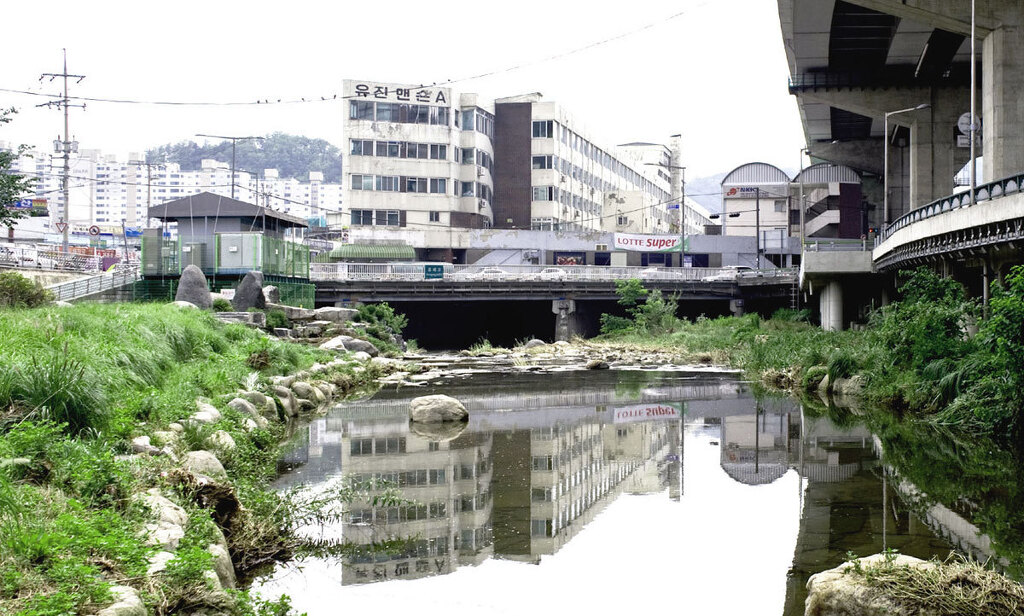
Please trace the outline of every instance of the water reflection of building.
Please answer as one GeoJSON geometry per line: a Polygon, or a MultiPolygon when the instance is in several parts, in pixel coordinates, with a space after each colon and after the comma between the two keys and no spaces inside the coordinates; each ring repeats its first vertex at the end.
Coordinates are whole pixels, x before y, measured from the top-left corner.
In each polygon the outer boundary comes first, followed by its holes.
{"type": "MultiPolygon", "coordinates": [[[[571,540],[604,507],[622,493],[647,493],[660,491],[682,473],[667,470],[672,465],[678,467],[681,457],[677,452],[673,459],[669,446],[678,444],[679,421],[609,423],[609,410],[598,407],[598,412],[542,427],[496,432],[494,439],[494,536],[496,557],[538,562],[542,555],[554,553],[571,540]]],[[[679,498],[677,489],[669,495],[679,498]]]]}
{"type": "Polygon", "coordinates": [[[348,521],[343,526],[343,537],[350,550],[342,576],[342,584],[361,583],[391,579],[407,579],[451,572],[460,564],[479,562],[489,554],[491,543],[490,519],[491,439],[489,434],[471,433],[446,442],[431,441],[410,433],[406,422],[347,422],[342,433],[341,466],[349,480],[362,484],[381,480],[399,488],[410,504],[384,507],[365,501],[350,503],[348,521]]]}

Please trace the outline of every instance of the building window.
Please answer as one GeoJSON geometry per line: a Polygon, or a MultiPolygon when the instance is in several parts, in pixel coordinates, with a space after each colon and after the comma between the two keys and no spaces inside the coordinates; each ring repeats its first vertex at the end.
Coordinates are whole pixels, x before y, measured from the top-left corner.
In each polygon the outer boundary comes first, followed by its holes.
{"type": "Polygon", "coordinates": [[[368,455],[372,454],[372,449],[373,439],[353,439],[351,442],[350,449],[351,455],[355,456],[360,455],[368,455]]]}
{"type": "Polygon", "coordinates": [[[555,188],[552,186],[535,186],[533,189],[533,194],[532,201],[553,201],[557,200],[557,194],[555,188]]]}
{"type": "Polygon", "coordinates": [[[620,226],[624,226],[629,224],[629,220],[627,216],[617,216],[617,224],[620,226]]]}
{"type": "Polygon", "coordinates": [[[429,192],[435,194],[446,194],[446,188],[447,180],[443,178],[431,178],[430,181],[429,192]]]}
{"type": "Polygon", "coordinates": [[[536,537],[548,537],[552,536],[552,521],[549,519],[531,519],[531,536],[536,537]]]}
{"type": "Polygon", "coordinates": [[[428,185],[427,178],[423,178],[407,177],[403,176],[401,186],[402,187],[401,192],[414,193],[426,193],[428,190],[428,185]]]}
{"type": "Polygon", "coordinates": [[[374,103],[366,101],[350,101],[350,119],[359,120],[374,120],[374,103]]]}
{"type": "Polygon", "coordinates": [[[552,169],[553,165],[552,156],[532,156],[532,169],[552,169]]]}
{"type": "Polygon", "coordinates": [[[430,158],[437,160],[447,160],[447,146],[442,144],[430,144],[430,158]]]}
{"type": "Polygon", "coordinates": [[[472,148],[462,148],[462,153],[461,164],[474,164],[476,159],[475,156],[475,150],[472,148]]]}
{"type": "Polygon", "coordinates": [[[381,438],[375,439],[375,454],[384,454],[405,453],[406,449],[406,439],[403,437],[393,437],[389,438],[381,438]]]}
{"type": "Polygon", "coordinates": [[[374,184],[374,176],[370,175],[366,175],[352,174],[351,186],[352,190],[373,190],[374,184]]]}
{"type": "Polygon", "coordinates": [[[371,140],[351,140],[351,155],[373,155],[374,142],[371,140]]]}
{"type": "Polygon", "coordinates": [[[430,211],[429,214],[429,222],[439,222],[440,220],[440,212],[438,211],[430,211]]]}
{"type": "Polygon", "coordinates": [[[475,196],[475,182],[460,182],[460,196],[467,197],[471,197],[475,196]]]}
{"type": "Polygon", "coordinates": [[[554,136],[553,121],[549,120],[547,121],[534,121],[532,124],[533,131],[532,136],[535,138],[546,138],[554,136]]]}
{"type": "Polygon", "coordinates": [[[553,469],[552,456],[532,456],[532,470],[537,471],[548,471],[553,469]]]}
{"type": "Polygon", "coordinates": [[[376,176],[376,190],[381,191],[399,191],[399,177],[395,176],[376,176]]]}
{"type": "Polygon", "coordinates": [[[375,224],[378,226],[398,226],[400,221],[399,211],[395,210],[375,210],[375,224]]]}
{"type": "Polygon", "coordinates": [[[353,226],[358,225],[373,225],[373,210],[351,210],[351,223],[353,226]]]}
{"type": "Polygon", "coordinates": [[[782,213],[786,211],[786,200],[775,200],[774,203],[775,212],[782,213]]]}
{"type": "Polygon", "coordinates": [[[534,502],[546,502],[552,500],[551,495],[551,488],[532,488],[531,493],[531,500],[534,502]]]}

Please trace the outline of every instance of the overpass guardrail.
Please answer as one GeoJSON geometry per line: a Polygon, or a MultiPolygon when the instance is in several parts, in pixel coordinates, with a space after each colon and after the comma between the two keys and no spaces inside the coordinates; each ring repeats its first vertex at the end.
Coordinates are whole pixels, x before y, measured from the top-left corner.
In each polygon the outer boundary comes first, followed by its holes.
{"type": "MultiPolygon", "coordinates": [[[[437,280],[454,282],[491,281],[525,281],[548,282],[577,281],[609,281],[633,279],[656,281],[722,282],[745,279],[788,278],[797,276],[797,268],[780,268],[740,270],[728,267],[718,268],[666,268],[660,267],[569,265],[554,266],[546,265],[468,265],[432,264],[441,266],[442,270],[437,280]]],[[[311,263],[310,268],[310,280],[317,281],[427,281],[424,263],[311,263]]]]}
{"type": "MultiPolygon", "coordinates": [[[[941,198],[914,210],[898,218],[885,228],[880,236],[876,241],[876,246],[887,239],[894,233],[916,222],[926,219],[963,207],[969,206],[971,202],[970,190],[941,198]]],[[[1022,192],[1024,181],[1024,173],[1022,173],[977,186],[975,193],[975,202],[986,201],[1006,195],[1022,192]]]]}

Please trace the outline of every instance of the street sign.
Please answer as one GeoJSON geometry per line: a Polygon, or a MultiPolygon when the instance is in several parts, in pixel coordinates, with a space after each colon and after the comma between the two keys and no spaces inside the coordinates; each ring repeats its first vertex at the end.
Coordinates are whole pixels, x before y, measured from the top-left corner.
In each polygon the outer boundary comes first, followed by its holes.
{"type": "Polygon", "coordinates": [[[443,279],[444,270],[444,266],[439,264],[434,264],[430,265],[424,265],[424,279],[427,280],[443,279]]]}
{"type": "MultiPolygon", "coordinates": [[[[965,112],[958,117],[957,126],[958,130],[964,135],[969,135],[972,127],[972,114],[969,112],[965,112]]],[[[974,126],[975,130],[980,130],[981,120],[976,114],[974,117],[974,126]]]]}
{"type": "Polygon", "coordinates": [[[97,225],[94,225],[90,226],[88,231],[90,236],[98,236],[100,233],[100,229],[97,225]]]}
{"type": "Polygon", "coordinates": [[[57,222],[55,225],[58,232],[63,233],[68,227],[68,223],[61,221],[62,222],[57,222]]]}

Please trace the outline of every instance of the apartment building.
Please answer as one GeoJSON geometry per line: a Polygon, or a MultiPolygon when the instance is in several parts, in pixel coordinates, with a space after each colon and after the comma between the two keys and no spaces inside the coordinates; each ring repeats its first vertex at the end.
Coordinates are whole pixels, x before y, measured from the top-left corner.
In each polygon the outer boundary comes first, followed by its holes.
{"type": "MultiPolygon", "coordinates": [[[[281,177],[276,169],[254,170],[237,169],[232,183],[230,164],[212,160],[203,160],[199,170],[182,170],[177,163],[145,164],[139,154],[129,154],[127,162],[99,150],[83,149],[71,159],[69,175],[69,220],[75,228],[96,225],[102,229],[126,227],[148,227],[147,210],[150,206],[205,192],[231,197],[233,184],[235,199],[269,207],[280,212],[301,218],[323,221],[313,226],[325,226],[328,213],[340,212],[342,205],[342,185],[324,182],[323,172],[310,172],[308,181],[281,177]]],[[[16,160],[12,170],[36,179],[33,197],[47,200],[51,228],[64,217],[64,198],[61,182],[63,175],[63,160],[38,151],[30,151],[16,160]]],[[[0,149],[10,146],[0,142],[0,149]]]]}

